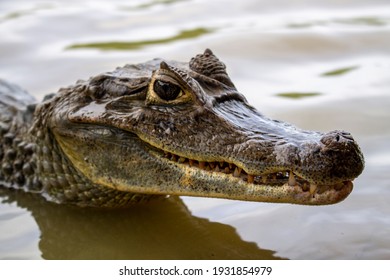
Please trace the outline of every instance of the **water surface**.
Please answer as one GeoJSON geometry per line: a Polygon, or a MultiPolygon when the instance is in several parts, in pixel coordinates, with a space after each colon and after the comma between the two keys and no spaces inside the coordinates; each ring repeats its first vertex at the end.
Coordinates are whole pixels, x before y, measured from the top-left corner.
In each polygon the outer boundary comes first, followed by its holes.
{"type": "Polygon", "coordinates": [[[225,62],[234,83],[250,102],[266,115],[292,123],[302,128],[323,131],[342,129],[350,131],[361,145],[366,161],[364,173],[355,181],[354,191],[345,201],[336,205],[316,207],[195,198],[173,198],[123,210],[108,211],[85,209],[47,203],[32,195],[0,189],[0,259],[211,259],[216,258],[251,259],[289,258],[294,259],[390,259],[390,109],[390,2],[383,0],[301,1],[207,1],[203,0],[171,1],[84,1],[2,0],[0,4],[0,77],[21,85],[38,99],[61,87],[128,63],[138,63],[157,57],[187,61],[208,47],[225,62]]]}

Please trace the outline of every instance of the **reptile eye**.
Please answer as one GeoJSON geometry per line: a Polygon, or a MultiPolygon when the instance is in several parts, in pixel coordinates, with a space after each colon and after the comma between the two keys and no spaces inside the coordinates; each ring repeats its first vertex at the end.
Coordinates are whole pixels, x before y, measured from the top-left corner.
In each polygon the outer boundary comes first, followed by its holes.
{"type": "Polygon", "coordinates": [[[166,101],[171,101],[175,99],[179,96],[182,91],[180,87],[177,85],[159,80],[156,80],[153,86],[153,89],[156,94],[162,99],[166,101]]]}

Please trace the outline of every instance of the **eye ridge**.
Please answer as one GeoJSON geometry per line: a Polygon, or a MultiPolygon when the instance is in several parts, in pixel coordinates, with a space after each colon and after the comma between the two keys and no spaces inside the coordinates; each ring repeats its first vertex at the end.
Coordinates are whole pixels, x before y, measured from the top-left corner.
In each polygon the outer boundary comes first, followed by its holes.
{"type": "Polygon", "coordinates": [[[153,87],[154,92],[162,99],[166,101],[171,101],[175,99],[179,96],[181,92],[181,88],[177,85],[167,82],[159,80],[155,80],[153,87]]]}

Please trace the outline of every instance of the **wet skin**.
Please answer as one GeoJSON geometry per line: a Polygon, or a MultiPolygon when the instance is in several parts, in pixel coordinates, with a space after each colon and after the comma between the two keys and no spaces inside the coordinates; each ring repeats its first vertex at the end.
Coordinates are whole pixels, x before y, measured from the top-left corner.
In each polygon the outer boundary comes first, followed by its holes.
{"type": "Polygon", "coordinates": [[[243,95],[237,90],[226,72],[226,67],[209,49],[185,63],[157,59],[137,65],[127,65],[59,90],[57,94],[48,96],[45,101],[36,106],[28,106],[28,102],[20,102],[17,106],[3,102],[2,149],[4,153],[1,175],[6,185],[42,193],[48,200],[85,206],[110,207],[121,207],[158,196],[175,195],[210,197],[267,202],[319,205],[336,203],[346,198],[352,190],[352,180],[362,173],[365,161],[358,145],[349,132],[337,130],[326,133],[302,130],[284,122],[269,119],[250,106],[243,95]]]}

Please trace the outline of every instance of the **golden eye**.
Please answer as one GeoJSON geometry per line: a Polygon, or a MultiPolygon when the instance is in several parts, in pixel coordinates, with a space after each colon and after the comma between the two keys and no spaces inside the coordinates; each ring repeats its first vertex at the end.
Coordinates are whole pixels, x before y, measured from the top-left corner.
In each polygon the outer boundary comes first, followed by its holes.
{"type": "Polygon", "coordinates": [[[159,80],[154,81],[153,89],[154,91],[162,100],[169,101],[175,100],[178,96],[179,97],[182,92],[181,88],[177,85],[167,82],[159,80]]]}

